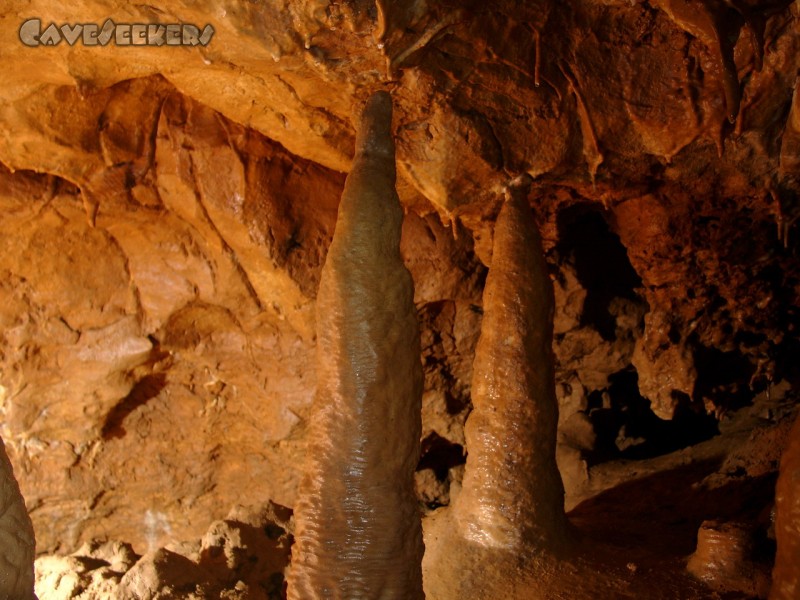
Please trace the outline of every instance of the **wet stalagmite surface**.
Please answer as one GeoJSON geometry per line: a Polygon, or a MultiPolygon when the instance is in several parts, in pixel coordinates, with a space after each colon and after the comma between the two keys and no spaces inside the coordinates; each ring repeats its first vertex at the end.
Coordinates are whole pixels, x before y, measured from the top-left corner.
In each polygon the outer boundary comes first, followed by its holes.
{"type": "Polygon", "coordinates": [[[529,181],[515,181],[510,187],[494,228],[492,255],[483,300],[484,313],[473,367],[472,408],[465,427],[468,454],[462,486],[451,496],[451,505],[434,513],[426,523],[424,570],[426,597],[445,600],[468,597],[503,598],[557,598],[640,597],[644,584],[651,598],[692,597],[698,587],[681,572],[661,573],[648,583],[624,567],[625,551],[607,540],[593,539],[570,527],[564,512],[564,490],[556,463],[558,409],[555,392],[552,340],[554,303],[553,288],[545,262],[541,238],[528,203],[529,181]]]}
{"type": "Polygon", "coordinates": [[[379,92],[369,98],[361,118],[354,163],[345,184],[334,236],[326,258],[317,299],[318,373],[317,393],[311,421],[305,471],[295,509],[295,538],[289,582],[289,597],[299,600],[314,598],[422,598],[421,558],[422,544],[420,518],[413,488],[413,473],[419,459],[422,376],[417,319],[413,303],[413,282],[399,254],[402,212],[395,190],[395,167],[391,99],[387,92],[379,92]]]}
{"type": "Polygon", "coordinates": [[[459,534],[468,542],[489,549],[495,548],[515,552],[530,544],[556,549],[566,541],[563,486],[555,462],[558,409],[555,391],[552,339],[554,299],[539,234],[527,204],[529,183],[521,189],[512,189],[495,225],[492,259],[483,298],[483,319],[473,367],[472,394],[473,409],[466,423],[465,436],[469,451],[461,494],[453,509],[459,534]]]}
{"type": "Polygon", "coordinates": [[[527,201],[530,180],[512,186],[496,221],[490,267],[483,298],[483,318],[473,366],[472,397],[473,408],[464,427],[468,453],[462,487],[448,509],[440,509],[426,531],[425,579],[428,598],[491,597],[513,594],[532,581],[539,580],[530,593],[541,594],[552,584],[549,576],[556,562],[565,555],[568,535],[564,513],[564,493],[555,457],[558,408],[555,393],[552,341],[554,300],[540,237],[527,201]]]}

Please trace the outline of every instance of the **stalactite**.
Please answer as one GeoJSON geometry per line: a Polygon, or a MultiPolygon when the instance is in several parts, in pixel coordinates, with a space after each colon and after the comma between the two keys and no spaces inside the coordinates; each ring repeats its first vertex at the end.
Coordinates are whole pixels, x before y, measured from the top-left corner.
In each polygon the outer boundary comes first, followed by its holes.
{"type": "Polygon", "coordinates": [[[583,137],[583,154],[586,160],[587,165],[592,184],[594,185],[598,168],[604,162],[604,157],[600,149],[599,143],[593,122],[579,85],[574,75],[566,62],[558,65],[561,72],[567,81],[575,96],[576,100],[578,113],[580,117],[580,124],[583,137]]]}
{"type": "Polygon", "coordinates": [[[12,466],[6,454],[4,443],[0,439],[0,598],[24,600],[34,598],[34,560],[35,544],[33,527],[13,472],[12,466]]]}
{"type": "Polygon", "coordinates": [[[443,31],[458,22],[462,18],[462,13],[457,10],[448,14],[440,20],[428,26],[415,41],[391,58],[390,63],[390,73],[395,74],[409,57],[426,46],[437,36],[443,31]]]}
{"type": "Polygon", "coordinates": [[[741,93],[736,64],[734,58],[734,45],[744,21],[739,13],[728,5],[717,0],[701,0],[701,2],[691,2],[687,0],[656,0],[656,4],[660,6],[676,24],[692,35],[697,37],[712,51],[716,52],[725,99],[728,119],[731,123],[735,123],[741,100],[741,93]]]}
{"type": "Polygon", "coordinates": [[[496,223],[492,259],[484,293],[484,316],[473,368],[472,399],[474,408],[467,421],[465,434],[469,452],[462,492],[455,507],[455,519],[464,538],[480,545],[510,549],[532,544],[553,547],[565,539],[564,493],[555,457],[558,408],[555,393],[552,341],[554,302],[552,284],[548,275],[540,236],[528,206],[524,187],[514,187],[510,192],[496,223]]]}
{"type": "Polygon", "coordinates": [[[800,418],[798,418],[789,437],[790,441],[782,456],[779,477],[776,490],[776,517],[775,528],[777,543],[777,552],[773,576],[772,588],[769,596],[770,600],[796,600],[800,595],[800,426],[800,418]]]}
{"type": "Polygon", "coordinates": [[[541,33],[537,30],[534,29],[535,51],[534,76],[534,84],[536,88],[540,87],[540,76],[542,60],[541,51],[541,33]]]}
{"type": "Polygon", "coordinates": [[[413,301],[413,282],[400,257],[399,246],[403,213],[395,189],[394,144],[391,135],[391,98],[381,91],[370,98],[362,116],[355,159],[342,196],[336,228],[323,271],[317,299],[318,388],[308,436],[307,462],[296,508],[296,529],[292,566],[288,578],[290,599],[337,598],[413,599],[422,597],[421,563],[422,553],[421,527],[412,481],[419,451],[422,380],[418,326],[413,301]]]}

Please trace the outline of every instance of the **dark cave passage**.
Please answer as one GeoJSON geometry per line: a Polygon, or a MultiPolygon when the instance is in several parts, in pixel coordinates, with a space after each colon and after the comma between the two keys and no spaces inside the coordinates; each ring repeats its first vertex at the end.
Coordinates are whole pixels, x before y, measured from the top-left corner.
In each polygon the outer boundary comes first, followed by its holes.
{"type": "Polygon", "coordinates": [[[445,438],[434,432],[423,439],[421,445],[421,457],[416,470],[432,469],[439,480],[443,482],[446,478],[450,469],[466,462],[466,458],[462,445],[453,443],[449,441],[445,438]]]}
{"type": "MultiPolygon", "coordinates": [[[[596,330],[604,341],[614,343],[626,340],[632,343],[644,334],[643,316],[649,309],[643,297],[642,280],[632,266],[625,247],[618,236],[610,228],[602,213],[593,205],[579,204],[560,211],[557,220],[559,239],[555,249],[559,264],[570,265],[586,294],[579,325],[596,330]]],[[[594,441],[591,448],[584,448],[583,454],[589,466],[616,459],[645,459],[666,454],[711,438],[718,433],[717,420],[712,416],[706,415],[699,403],[692,403],[690,398],[680,398],[673,420],[660,419],[651,409],[651,402],[640,394],[637,369],[629,362],[625,367],[608,375],[608,386],[587,390],[585,413],[593,429],[594,441]]],[[[697,365],[706,371],[706,363],[697,365]]],[[[709,379],[701,377],[698,384],[709,379]]],[[[680,341],[670,336],[672,343],[680,341]]]]}
{"type": "Polygon", "coordinates": [[[594,391],[589,396],[588,414],[597,436],[597,442],[594,450],[585,455],[590,465],[618,458],[640,460],[670,453],[706,440],[719,433],[716,419],[712,416],[679,407],[672,421],[661,419],[650,409],[650,402],[639,393],[637,371],[631,366],[609,376],[610,385],[607,389],[594,391]]]}
{"type": "Polygon", "coordinates": [[[616,338],[616,320],[610,309],[611,303],[616,297],[641,302],[636,290],[642,287],[642,280],[632,267],[625,248],[616,234],[611,231],[606,221],[598,210],[589,205],[579,204],[562,210],[557,217],[557,225],[559,241],[556,247],[558,256],[574,265],[580,283],[587,291],[581,325],[594,327],[606,341],[616,338]]]}

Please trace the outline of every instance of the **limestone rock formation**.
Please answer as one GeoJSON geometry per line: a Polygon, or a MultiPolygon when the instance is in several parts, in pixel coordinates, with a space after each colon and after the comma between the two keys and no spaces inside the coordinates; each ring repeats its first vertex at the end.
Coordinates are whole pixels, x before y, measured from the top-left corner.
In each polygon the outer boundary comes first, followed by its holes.
{"type": "MultiPolygon", "coordinates": [[[[236,502],[274,501],[295,507],[317,377],[316,294],[356,142],[356,109],[378,87],[392,91],[398,196],[405,213],[400,250],[414,282],[423,367],[421,455],[415,480],[425,518],[456,501],[470,450],[464,427],[472,406],[473,361],[484,311],[482,298],[505,183],[526,172],[555,294],[554,368],[560,418],[556,452],[570,517],[584,532],[652,545],[658,532],[668,573],[682,572],[702,521],[751,522],[730,498],[769,514],[781,443],[740,436],[739,423],[755,421],[777,431],[797,401],[800,285],[797,256],[800,179],[800,12],[789,0],[581,0],[478,3],[437,0],[202,2],[175,0],[157,5],[80,0],[65,6],[36,0],[2,4],[0,126],[0,430],[37,534],[37,552],[71,554],[93,539],[124,539],[139,556],[201,535],[236,502]],[[623,517],[594,523],[597,513],[616,515],[613,500],[625,491],[651,500],[627,502],[651,528],[636,533],[623,517]],[[726,443],[756,453],[720,467],[702,462],[719,459],[726,443]],[[661,505],[670,496],[685,519],[660,529],[661,505]],[[154,45],[124,44],[143,23],[154,25],[154,45]],[[39,37],[38,47],[19,38],[26,22],[39,37]],[[168,26],[190,37],[165,41],[168,26]],[[108,23],[119,32],[93,41],[108,23]]],[[[647,552],[630,562],[621,553],[619,576],[645,580],[658,562],[647,552]]],[[[769,534],[758,528],[764,557],[771,562],[769,534]]]]}
{"type": "Polygon", "coordinates": [[[284,597],[284,573],[290,553],[292,522],[290,510],[270,502],[250,507],[236,506],[220,521],[213,523],[202,539],[161,548],[141,556],[135,554],[130,545],[125,543],[91,541],[68,556],[45,555],[36,560],[36,590],[39,600],[61,600],[75,598],[82,600],[105,600],[109,598],[210,600],[215,599],[243,600],[247,599],[270,600],[284,597]]]}
{"type": "Polygon", "coordinates": [[[310,440],[303,480],[299,487],[288,597],[297,600],[316,598],[360,598],[423,599],[421,563],[423,550],[421,525],[412,479],[419,460],[422,384],[419,336],[412,279],[400,256],[402,212],[395,189],[395,152],[391,133],[392,107],[390,94],[378,91],[370,97],[362,113],[354,162],[345,184],[334,236],[327,256],[317,300],[318,356],[318,387],[309,433],[310,440]]]}
{"type": "Polygon", "coordinates": [[[552,341],[553,293],[536,224],[532,220],[527,203],[527,186],[522,189],[513,189],[497,220],[491,264],[484,294],[484,316],[473,368],[472,398],[473,410],[466,423],[466,443],[470,451],[461,493],[453,509],[459,533],[467,541],[478,546],[519,551],[529,542],[556,548],[567,538],[563,504],[563,486],[554,461],[558,411],[555,389],[552,341]]]}

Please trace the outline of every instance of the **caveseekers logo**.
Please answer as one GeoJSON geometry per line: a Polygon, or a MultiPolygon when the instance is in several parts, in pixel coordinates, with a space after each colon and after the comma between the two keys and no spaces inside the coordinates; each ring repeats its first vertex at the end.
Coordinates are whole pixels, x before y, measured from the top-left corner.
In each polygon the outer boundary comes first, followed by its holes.
{"type": "Polygon", "coordinates": [[[41,19],[31,18],[23,22],[19,30],[19,37],[22,43],[29,47],[46,46],[56,46],[65,41],[70,47],[79,42],[86,46],[105,46],[112,42],[118,46],[207,46],[216,30],[209,24],[202,29],[190,24],[137,24],[115,23],[112,19],[108,19],[100,26],[94,23],[57,25],[51,22],[43,31],[41,19]]]}

